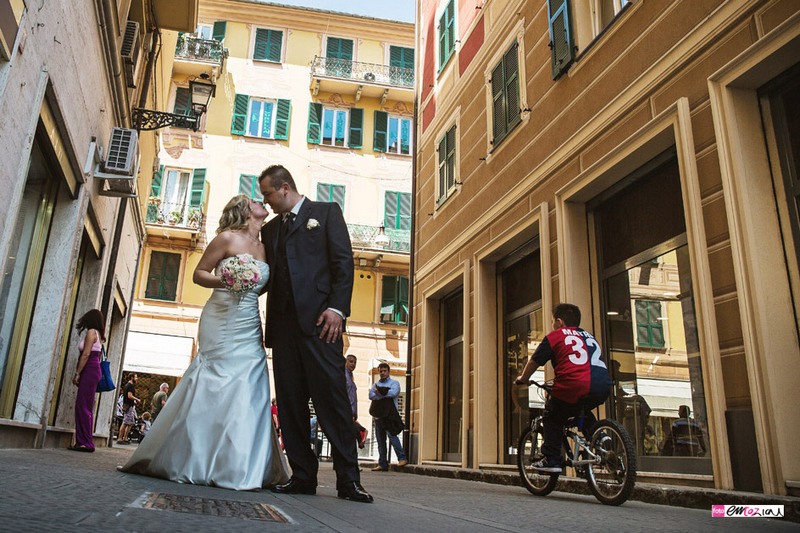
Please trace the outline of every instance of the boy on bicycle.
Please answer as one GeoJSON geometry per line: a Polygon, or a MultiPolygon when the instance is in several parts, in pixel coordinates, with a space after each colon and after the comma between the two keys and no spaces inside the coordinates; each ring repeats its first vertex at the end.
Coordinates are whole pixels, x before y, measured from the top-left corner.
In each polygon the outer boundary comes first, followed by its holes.
{"type": "Polygon", "coordinates": [[[585,412],[582,433],[589,439],[597,420],[590,410],[602,404],[608,397],[612,383],[599,346],[592,334],[580,328],[581,312],[575,304],[561,303],[553,309],[553,330],[545,338],[525,365],[523,372],[515,379],[517,385],[527,385],[532,374],[549,360],[556,372],[550,397],[545,408],[543,423],[544,429],[544,441],[542,447],[544,458],[532,465],[536,471],[557,473],[562,471],[562,458],[561,451],[564,426],[568,418],[577,416],[583,408],[585,412]]]}

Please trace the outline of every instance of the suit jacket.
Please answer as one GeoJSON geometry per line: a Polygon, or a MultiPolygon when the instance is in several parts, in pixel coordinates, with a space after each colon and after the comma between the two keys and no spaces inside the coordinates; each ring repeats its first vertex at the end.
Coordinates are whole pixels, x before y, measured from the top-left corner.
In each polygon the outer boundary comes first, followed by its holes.
{"type": "MultiPolygon", "coordinates": [[[[336,203],[310,201],[307,197],[301,206],[300,211],[286,236],[286,254],[291,280],[291,287],[299,325],[305,335],[319,334],[316,322],[321,313],[328,308],[334,308],[349,317],[354,277],[353,255],[348,230],[341,209],[336,203]]],[[[275,217],[262,228],[262,237],[270,270],[274,270],[277,253],[277,243],[282,217],[275,217]]],[[[270,289],[274,278],[271,274],[268,285],[267,312],[265,332],[265,345],[271,348],[274,335],[274,309],[280,308],[270,289]]]]}

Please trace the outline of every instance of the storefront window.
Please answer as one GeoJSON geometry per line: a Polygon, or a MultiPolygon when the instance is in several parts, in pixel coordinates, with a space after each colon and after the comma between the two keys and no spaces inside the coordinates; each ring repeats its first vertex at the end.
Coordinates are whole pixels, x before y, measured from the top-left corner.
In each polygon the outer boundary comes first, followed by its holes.
{"type": "Polygon", "coordinates": [[[598,237],[604,335],[604,348],[609,357],[611,375],[615,383],[611,399],[612,415],[626,427],[636,443],[641,471],[712,475],[706,406],[691,274],[677,160],[674,154],[668,152],[658,157],[622,181],[622,185],[611,191],[592,205],[598,237]]]}

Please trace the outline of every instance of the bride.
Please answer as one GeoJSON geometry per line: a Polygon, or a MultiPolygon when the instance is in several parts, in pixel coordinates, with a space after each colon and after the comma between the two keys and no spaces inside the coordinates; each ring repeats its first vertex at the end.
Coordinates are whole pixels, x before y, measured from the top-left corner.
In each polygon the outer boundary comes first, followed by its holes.
{"type": "Polygon", "coordinates": [[[202,311],[199,326],[199,351],[147,435],[122,470],[187,483],[241,490],[252,490],[285,482],[288,478],[286,461],[280,449],[272,421],[270,407],[270,392],[258,305],[258,295],[266,284],[269,273],[264,248],[258,236],[268,212],[262,203],[239,194],[230,200],[223,211],[216,237],[209,243],[193,275],[194,283],[215,290],[202,311]],[[219,273],[221,260],[244,254],[251,255],[262,274],[254,288],[243,295],[227,291],[219,273]]]}

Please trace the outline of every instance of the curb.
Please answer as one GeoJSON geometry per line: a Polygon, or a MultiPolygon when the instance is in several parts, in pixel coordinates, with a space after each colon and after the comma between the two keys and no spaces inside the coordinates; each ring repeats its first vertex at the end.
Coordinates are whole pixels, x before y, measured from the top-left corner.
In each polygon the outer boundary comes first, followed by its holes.
{"type": "MultiPolygon", "coordinates": [[[[630,499],[647,503],[707,510],[709,514],[714,504],[737,505],[784,505],[784,520],[800,523],[800,498],[776,495],[765,495],[760,493],[729,491],[681,486],[671,486],[637,482],[630,499]]],[[[511,486],[522,487],[518,474],[513,472],[413,465],[409,464],[402,468],[390,464],[391,471],[436,477],[464,480],[511,486]]],[[[561,476],[555,491],[586,495],[591,495],[586,481],[579,478],[561,476]]]]}

